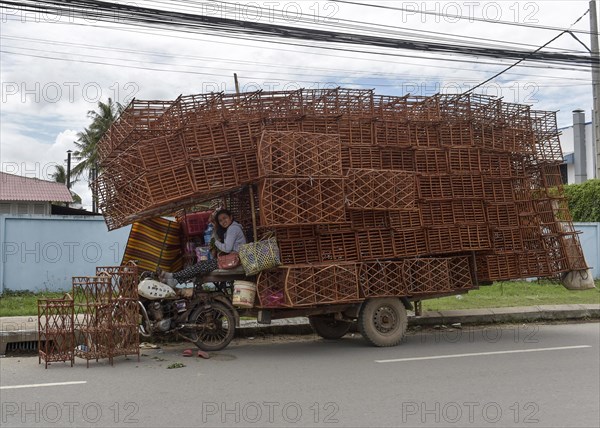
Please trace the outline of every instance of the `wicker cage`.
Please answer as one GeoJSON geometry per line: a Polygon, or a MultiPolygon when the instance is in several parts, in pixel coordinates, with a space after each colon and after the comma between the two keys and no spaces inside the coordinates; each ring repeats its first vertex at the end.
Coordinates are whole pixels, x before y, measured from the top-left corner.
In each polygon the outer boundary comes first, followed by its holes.
{"type": "Polygon", "coordinates": [[[133,101],[98,143],[102,172],[94,185],[109,230],[216,198],[226,198],[247,185],[258,186],[253,207],[242,211],[245,230],[254,225],[277,232],[282,257],[287,266],[318,262],[339,263],[477,251],[477,273],[483,278],[517,278],[535,273],[552,277],[571,269],[584,269],[586,264],[564,197],[560,167],[562,157],[555,113],[531,110],[529,106],[505,102],[495,97],[473,94],[439,94],[432,96],[376,96],[373,91],[335,88],[327,89],[280,91],[257,91],[240,94],[217,93],[182,96],[173,101],[133,101]],[[308,234],[297,235],[301,226],[317,226],[308,234]],[[252,213],[259,222],[251,222],[252,213]]]}

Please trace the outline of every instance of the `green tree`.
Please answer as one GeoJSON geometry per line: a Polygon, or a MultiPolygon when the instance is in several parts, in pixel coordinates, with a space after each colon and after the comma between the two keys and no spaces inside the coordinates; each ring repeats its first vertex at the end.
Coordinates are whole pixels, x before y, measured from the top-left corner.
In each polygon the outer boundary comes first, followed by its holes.
{"type": "MultiPolygon", "coordinates": [[[[51,175],[52,180],[59,183],[66,183],[67,179],[67,173],[65,167],[61,165],[55,165],[55,171],[51,175]]],[[[78,194],[71,190],[70,191],[72,196],[75,203],[81,204],[81,198],[78,194]]],[[[70,187],[78,181],[78,180],[71,177],[70,182],[70,187]]]]}
{"type": "Polygon", "coordinates": [[[572,184],[564,187],[569,204],[569,209],[573,217],[574,221],[587,222],[600,222],[600,179],[592,179],[579,184],[572,184]]]}
{"type": "Polygon", "coordinates": [[[66,171],[63,165],[55,165],[55,170],[51,175],[52,180],[59,183],[66,183],[66,171]]]}
{"type": "Polygon", "coordinates": [[[76,149],[73,154],[74,160],[79,163],[72,170],[73,177],[79,178],[84,172],[88,173],[87,180],[92,191],[93,200],[97,202],[97,197],[95,187],[90,185],[94,178],[92,171],[98,172],[98,143],[122,111],[123,107],[120,103],[114,102],[110,97],[106,103],[99,101],[96,110],[90,110],[87,115],[91,122],[89,126],[77,134],[78,139],[74,142],[76,149]]]}
{"type": "MultiPolygon", "coordinates": [[[[77,134],[78,139],[75,142],[76,149],[73,155],[78,164],[73,168],[72,172],[75,177],[80,177],[86,170],[89,174],[94,169],[98,169],[98,143],[124,108],[120,103],[116,102],[116,104],[110,97],[106,103],[99,101],[97,105],[97,110],[90,110],[87,115],[91,120],[91,124],[82,131],[77,134]]],[[[92,177],[88,176],[88,180],[92,177]]]]}

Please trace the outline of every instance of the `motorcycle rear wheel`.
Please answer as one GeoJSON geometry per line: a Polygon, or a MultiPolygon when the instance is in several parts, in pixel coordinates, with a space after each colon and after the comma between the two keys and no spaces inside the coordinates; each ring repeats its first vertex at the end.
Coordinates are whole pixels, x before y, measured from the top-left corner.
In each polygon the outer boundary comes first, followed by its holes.
{"type": "Polygon", "coordinates": [[[198,338],[192,342],[200,349],[204,351],[217,351],[225,348],[233,340],[235,333],[235,318],[233,313],[228,307],[221,303],[216,302],[207,307],[202,306],[195,310],[191,315],[189,321],[196,324],[207,324],[206,328],[194,332],[193,337],[198,338]]]}

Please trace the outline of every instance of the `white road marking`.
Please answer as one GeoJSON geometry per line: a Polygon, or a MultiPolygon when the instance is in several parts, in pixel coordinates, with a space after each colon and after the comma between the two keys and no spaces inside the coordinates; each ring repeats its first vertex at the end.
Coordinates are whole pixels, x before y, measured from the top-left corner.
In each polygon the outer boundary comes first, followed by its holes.
{"type": "Polygon", "coordinates": [[[592,345],[578,345],[576,346],[555,347],[547,348],[542,348],[518,350],[499,351],[491,352],[472,353],[444,355],[437,356],[419,357],[395,359],[383,360],[375,360],[376,363],[380,363],[403,362],[408,361],[429,360],[442,359],[455,358],[479,356],[520,353],[564,350],[573,349],[590,348],[592,345]]]}
{"type": "Polygon", "coordinates": [[[73,381],[69,382],[48,383],[40,384],[17,385],[9,386],[0,386],[0,390],[10,389],[33,388],[39,387],[60,386],[82,384],[84,384],[88,382],[86,381],[73,381]]]}

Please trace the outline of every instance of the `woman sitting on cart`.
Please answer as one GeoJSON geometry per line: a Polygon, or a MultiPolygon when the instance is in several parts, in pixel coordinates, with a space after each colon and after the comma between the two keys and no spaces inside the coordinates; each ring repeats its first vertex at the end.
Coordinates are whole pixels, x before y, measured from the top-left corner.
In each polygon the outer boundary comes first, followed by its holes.
{"type": "MultiPolygon", "coordinates": [[[[213,237],[210,244],[211,248],[215,248],[220,252],[225,253],[238,252],[241,245],[246,244],[246,239],[242,227],[238,222],[234,221],[232,213],[226,209],[221,209],[216,212],[215,218],[216,220],[216,239],[213,237]]],[[[218,259],[215,257],[209,260],[199,262],[187,268],[177,272],[171,273],[162,271],[159,276],[160,281],[172,285],[174,280],[180,283],[184,283],[198,276],[203,276],[208,274],[218,268],[218,259]]]]}

